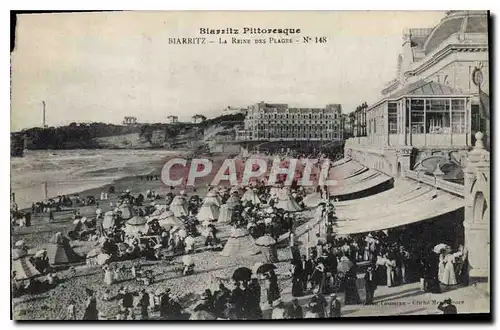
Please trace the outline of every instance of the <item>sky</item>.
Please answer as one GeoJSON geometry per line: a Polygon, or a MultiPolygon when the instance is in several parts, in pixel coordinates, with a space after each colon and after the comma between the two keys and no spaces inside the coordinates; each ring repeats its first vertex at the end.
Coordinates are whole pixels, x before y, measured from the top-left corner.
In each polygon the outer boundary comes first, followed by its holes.
{"type": "MultiPolygon", "coordinates": [[[[221,114],[226,106],[243,107],[257,102],[284,103],[297,107],[323,107],[329,103],[340,103],[344,113],[349,113],[364,101],[372,103],[381,98],[380,91],[387,82],[395,78],[397,58],[401,50],[404,28],[433,27],[445,16],[444,12],[333,11],[317,12],[153,12],[68,13],[19,15],[16,30],[16,47],[11,57],[11,131],[42,125],[42,101],[46,102],[46,118],[48,126],[58,126],[76,122],[103,122],[120,124],[125,116],[136,116],[139,122],[166,122],[169,115],[177,115],[180,121],[189,121],[194,114],[202,114],[210,118],[221,114]],[[307,43],[279,44],[231,44],[231,38],[227,36],[228,44],[178,45],[168,43],[169,38],[182,37],[204,37],[217,42],[218,36],[199,35],[199,28],[221,29],[230,27],[240,29],[244,27],[263,28],[290,28],[301,29],[300,35],[293,36],[298,40],[305,36],[326,37],[327,43],[307,43]]],[[[249,37],[241,34],[237,38],[249,37]]],[[[252,35],[254,39],[262,36],[252,35]]]]}

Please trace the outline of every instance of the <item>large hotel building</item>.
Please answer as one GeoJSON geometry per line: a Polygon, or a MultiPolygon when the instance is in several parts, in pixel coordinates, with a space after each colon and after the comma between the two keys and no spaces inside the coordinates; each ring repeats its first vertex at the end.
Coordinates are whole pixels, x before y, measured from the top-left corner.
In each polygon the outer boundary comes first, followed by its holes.
{"type": "Polygon", "coordinates": [[[244,129],[237,132],[237,140],[274,141],[304,141],[308,140],[317,141],[326,141],[343,140],[343,118],[340,104],[329,104],[322,108],[294,108],[290,107],[286,104],[273,104],[261,102],[249,107],[244,122],[244,129]]]}

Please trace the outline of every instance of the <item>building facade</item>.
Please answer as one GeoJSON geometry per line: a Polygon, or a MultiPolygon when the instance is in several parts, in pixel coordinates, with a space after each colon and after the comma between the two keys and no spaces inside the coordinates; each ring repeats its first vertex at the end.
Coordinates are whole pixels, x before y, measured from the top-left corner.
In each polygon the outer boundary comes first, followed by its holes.
{"type": "Polygon", "coordinates": [[[123,122],[124,125],[133,125],[137,124],[137,118],[135,117],[129,116],[125,116],[123,122]]]}
{"type": "Polygon", "coordinates": [[[288,140],[304,141],[308,140],[321,141],[343,140],[342,117],[341,104],[329,104],[322,108],[294,108],[290,107],[286,104],[273,104],[261,102],[249,107],[244,122],[244,129],[237,132],[237,140],[261,140],[265,141],[288,140]]]}
{"type": "Polygon", "coordinates": [[[345,154],[367,166],[396,178],[403,177],[435,186],[439,193],[462,197],[464,201],[465,215],[463,221],[465,244],[469,252],[470,276],[480,278],[489,277],[489,257],[490,246],[489,223],[490,201],[489,197],[490,173],[489,150],[490,120],[488,42],[488,13],[484,11],[449,11],[435,27],[411,29],[403,33],[402,50],[397,59],[397,76],[384,86],[381,99],[366,108],[366,136],[359,136],[348,139],[345,145],[345,154]]]}

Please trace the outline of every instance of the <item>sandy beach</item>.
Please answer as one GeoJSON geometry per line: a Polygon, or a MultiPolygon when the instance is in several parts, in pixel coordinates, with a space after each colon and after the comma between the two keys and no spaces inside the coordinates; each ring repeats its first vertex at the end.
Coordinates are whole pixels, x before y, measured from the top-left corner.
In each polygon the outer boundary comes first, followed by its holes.
{"type": "MultiPolygon", "coordinates": [[[[16,313],[16,318],[36,320],[45,319],[64,319],[66,307],[73,298],[77,309],[77,319],[82,317],[86,287],[98,291],[98,309],[105,312],[106,316],[111,318],[115,316],[118,306],[117,301],[106,301],[99,299],[105,285],[103,281],[103,271],[98,267],[89,267],[82,264],[74,266],[74,273],[67,269],[62,268],[56,275],[64,281],[56,287],[45,293],[34,295],[25,295],[13,299],[13,309],[16,313]]],[[[237,268],[243,266],[251,268],[255,263],[264,261],[262,254],[243,258],[225,257],[214,251],[201,251],[192,255],[196,266],[194,274],[190,276],[182,276],[181,255],[169,261],[140,261],[145,269],[152,269],[155,282],[146,288],[151,294],[158,288],[170,288],[173,294],[178,296],[184,308],[190,306],[213,279],[217,277],[228,282],[232,273],[237,268]]],[[[55,222],[49,222],[47,214],[33,216],[31,227],[13,227],[11,244],[18,240],[23,239],[32,253],[45,247],[56,232],[61,231],[64,235],[73,228],[70,210],[54,213],[55,222]]],[[[139,176],[131,176],[122,178],[100,187],[81,191],[79,196],[94,196],[98,198],[101,191],[113,185],[116,193],[109,194],[110,199],[99,203],[99,207],[105,212],[114,208],[110,203],[115,204],[119,195],[128,188],[134,196],[140,193],[145,195],[146,191],[152,189],[162,196],[172,190],[160,180],[149,181],[139,176]]],[[[175,187],[174,194],[184,189],[188,195],[197,194],[203,198],[206,192],[206,187],[212,180],[216,170],[204,178],[197,179],[193,188],[175,187]]],[[[111,298],[117,293],[120,287],[124,285],[135,291],[145,287],[125,272],[123,280],[109,287],[111,298]]],[[[96,246],[96,242],[72,241],[72,248],[83,257],[96,246]]],[[[278,273],[286,273],[290,256],[288,249],[279,251],[281,263],[277,263],[278,273]]],[[[216,224],[218,235],[224,245],[232,228],[224,224],[216,224]]],[[[235,156],[228,154],[218,154],[210,157],[216,169],[227,158],[235,156]]],[[[79,207],[82,216],[95,217],[96,205],[79,207]]],[[[281,276],[279,286],[286,287],[290,280],[287,276],[281,276]]],[[[196,237],[196,247],[203,247],[204,237],[196,237]]],[[[129,269],[135,260],[118,262],[129,269]]],[[[158,164],[157,173],[160,174],[162,164],[158,164]]]]}

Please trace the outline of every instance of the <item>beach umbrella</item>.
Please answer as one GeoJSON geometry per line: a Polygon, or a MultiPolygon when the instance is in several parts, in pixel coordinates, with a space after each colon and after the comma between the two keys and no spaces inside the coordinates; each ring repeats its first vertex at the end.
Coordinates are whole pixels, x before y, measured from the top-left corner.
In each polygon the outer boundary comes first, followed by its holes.
{"type": "Polygon", "coordinates": [[[443,243],[439,243],[441,244],[436,245],[433,249],[434,252],[438,254],[441,253],[442,250],[446,250],[450,248],[449,246],[443,243]]]}
{"type": "Polygon", "coordinates": [[[276,244],[276,240],[272,238],[272,237],[268,235],[264,235],[256,239],[255,244],[259,246],[264,246],[266,247],[271,246],[276,244]]]}
{"type": "Polygon", "coordinates": [[[186,230],[182,229],[180,229],[177,234],[182,238],[186,238],[187,237],[187,233],[186,230]]]}
{"type": "Polygon", "coordinates": [[[189,320],[216,320],[217,318],[212,314],[204,310],[194,312],[190,317],[189,320]]]}
{"type": "Polygon", "coordinates": [[[102,253],[97,256],[97,264],[101,266],[109,262],[111,258],[110,255],[103,253],[102,253]]]}
{"type": "Polygon", "coordinates": [[[243,267],[239,267],[233,272],[232,279],[235,281],[246,281],[250,280],[252,273],[252,272],[249,268],[243,267]]]}
{"type": "Polygon", "coordinates": [[[25,242],[24,240],[20,240],[14,243],[15,247],[19,248],[23,248],[25,246],[25,242]]]}
{"type": "Polygon", "coordinates": [[[277,268],[274,264],[270,263],[266,263],[258,267],[257,272],[259,274],[261,274],[269,272],[269,271],[277,269],[277,268]]]}
{"type": "Polygon", "coordinates": [[[38,251],[37,251],[34,256],[36,258],[40,258],[44,256],[45,255],[47,251],[43,249],[38,251]]]}
{"type": "Polygon", "coordinates": [[[194,265],[194,262],[191,256],[189,255],[185,255],[182,259],[183,264],[188,266],[193,265],[194,265]]]}
{"type": "Polygon", "coordinates": [[[342,257],[337,267],[337,271],[340,272],[346,273],[355,265],[346,257],[342,257]]]}
{"type": "Polygon", "coordinates": [[[264,263],[260,262],[258,262],[254,264],[252,268],[252,272],[255,274],[257,274],[257,270],[258,270],[260,266],[264,265],[264,263]]]}

